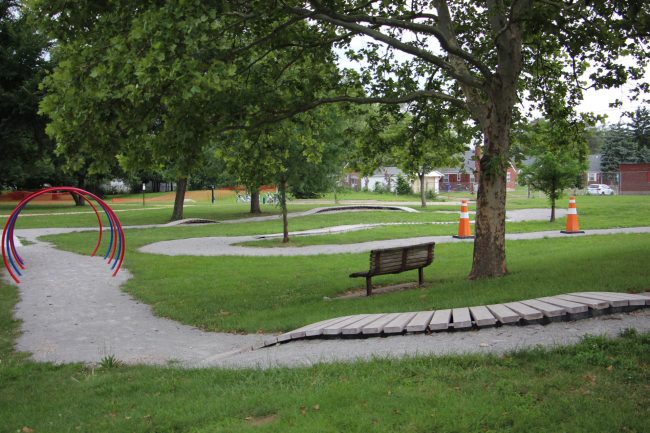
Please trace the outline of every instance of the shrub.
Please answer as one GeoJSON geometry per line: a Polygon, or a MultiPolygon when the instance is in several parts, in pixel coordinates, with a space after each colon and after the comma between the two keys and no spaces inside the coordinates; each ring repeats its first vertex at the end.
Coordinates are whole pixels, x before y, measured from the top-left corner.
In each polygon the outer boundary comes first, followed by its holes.
{"type": "Polygon", "coordinates": [[[405,195],[412,194],[412,191],[411,186],[407,179],[403,176],[398,174],[397,178],[396,189],[397,194],[401,195],[405,195]]]}

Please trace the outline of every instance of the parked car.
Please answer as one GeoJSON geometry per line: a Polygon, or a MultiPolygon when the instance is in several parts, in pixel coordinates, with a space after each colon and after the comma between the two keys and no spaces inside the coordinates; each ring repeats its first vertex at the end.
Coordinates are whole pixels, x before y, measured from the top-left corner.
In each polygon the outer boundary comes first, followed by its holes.
{"type": "Polygon", "coordinates": [[[614,194],[614,190],[609,186],[605,184],[592,184],[587,186],[587,195],[612,195],[614,194]]]}

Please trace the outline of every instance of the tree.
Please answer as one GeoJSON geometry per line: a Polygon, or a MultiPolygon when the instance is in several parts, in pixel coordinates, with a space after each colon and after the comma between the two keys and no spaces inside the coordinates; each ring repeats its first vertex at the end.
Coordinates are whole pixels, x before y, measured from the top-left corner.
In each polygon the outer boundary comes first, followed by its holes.
{"type": "Polygon", "coordinates": [[[601,168],[602,172],[618,173],[620,164],[623,163],[629,163],[650,162],[650,153],[647,148],[643,147],[642,134],[637,135],[636,131],[628,126],[620,123],[609,127],[604,132],[604,144],[602,149],[601,168]]]}
{"type": "Polygon", "coordinates": [[[434,104],[430,101],[418,101],[410,107],[407,123],[403,129],[398,143],[394,145],[393,150],[397,164],[406,174],[418,176],[420,184],[421,207],[426,207],[425,175],[435,168],[453,165],[459,162],[459,158],[471,140],[472,129],[464,123],[465,118],[446,104],[434,104]]]}
{"type": "Polygon", "coordinates": [[[545,119],[538,119],[533,122],[520,125],[513,138],[513,148],[533,159],[532,163],[522,169],[518,182],[545,193],[551,203],[551,211],[550,222],[555,222],[555,214],[556,200],[561,197],[564,189],[581,187],[587,166],[588,143],[587,143],[589,119],[583,119],[549,121],[545,119]]]}
{"type": "Polygon", "coordinates": [[[639,150],[646,149],[650,149],[650,111],[645,107],[638,107],[634,113],[630,114],[630,118],[631,122],[630,127],[633,132],[634,138],[635,141],[639,150]]]}
{"type": "Polygon", "coordinates": [[[528,185],[532,188],[544,192],[549,200],[551,205],[551,211],[550,222],[555,222],[555,216],[556,200],[561,197],[564,190],[573,187],[578,187],[582,176],[584,172],[584,164],[580,164],[576,159],[571,156],[564,153],[558,153],[551,151],[548,151],[536,157],[532,164],[523,168],[520,175],[519,182],[524,185],[528,185]]]}
{"type": "Polygon", "coordinates": [[[361,81],[372,94],[368,97],[350,97],[328,98],[312,104],[340,101],[367,103],[403,103],[420,98],[446,101],[466,110],[478,124],[483,135],[483,156],[479,162],[480,170],[473,263],[470,278],[500,276],[507,273],[505,249],[505,216],[506,174],[509,158],[511,128],[516,114],[515,106],[519,100],[529,99],[550,118],[569,117],[573,107],[581,98],[583,88],[590,84],[596,88],[620,86],[629,79],[640,79],[648,53],[646,41],[649,6],[644,0],[591,2],[523,0],[478,2],[442,0],[423,2],[401,0],[388,2],[341,0],[327,1],[312,0],[305,2],[249,2],[243,20],[273,23],[268,38],[290,26],[299,18],[309,21],[325,43],[335,40],[344,45],[355,35],[362,35],[374,40],[365,48],[349,54],[352,59],[365,61],[368,66],[360,74],[361,81]],[[624,67],[617,59],[624,54],[638,60],[635,65],[624,67]],[[408,59],[399,62],[394,52],[404,53],[408,59]],[[336,35],[325,34],[323,29],[337,28],[336,35]],[[586,73],[589,83],[582,82],[586,73]]]}
{"type": "Polygon", "coordinates": [[[0,4],[0,142],[2,146],[2,157],[0,161],[0,188],[7,186],[32,188],[39,187],[46,183],[63,183],[65,179],[58,169],[61,162],[54,152],[54,142],[48,139],[45,133],[45,117],[38,115],[38,105],[43,93],[37,88],[50,65],[44,55],[48,47],[48,40],[37,33],[28,16],[21,8],[19,2],[3,0],[0,4]]]}
{"type": "Polygon", "coordinates": [[[231,11],[230,4],[211,4],[197,0],[178,2],[95,1],[33,0],[31,5],[49,36],[57,41],[54,53],[59,62],[53,73],[46,80],[47,95],[41,108],[53,119],[47,131],[58,140],[61,151],[69,157],[91,155],[90,171],[100,172],[117,157],[127,171],[163,167],[175,176],[177,187],[172,219],[182,219],[184,194],[189,176],[202,165],[205,151],[218,145],[225,132],[233,129],[256,130],[250,116],[268,111],[268,107],[281,108],[289,97],[313,98],[319,82],[337,81],[337,74],[323,75],[320,67],[306,68],[305,64],[333,64],[329,46],[305,53],[300,47],[290,47],[296,31],[305,33],[306,25],[297,25],[282,34],[285,50],[272,53],[265,46],[249,43],[259,33],[254,23],[241,26],[225,22],[231,11]]]}

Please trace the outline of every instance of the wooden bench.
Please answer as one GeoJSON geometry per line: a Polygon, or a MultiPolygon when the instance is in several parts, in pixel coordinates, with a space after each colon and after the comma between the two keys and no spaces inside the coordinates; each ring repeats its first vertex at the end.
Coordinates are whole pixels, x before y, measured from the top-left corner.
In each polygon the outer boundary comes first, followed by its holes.
{"type": "Polygon", "coordinates": [[[372,250],[370,253],[370,269],[366,272],[358,272],[350,274],[351,278],[360,277],[365,277],[367,296],[372,295],[372,277],[378,275],[395,274],[410,270],[418,269],[419,285],[421,286],[424,282],[423,268],[430,265],[433,260],[433,249],[436,242],[431,242],[411,246],[372,250]]]}

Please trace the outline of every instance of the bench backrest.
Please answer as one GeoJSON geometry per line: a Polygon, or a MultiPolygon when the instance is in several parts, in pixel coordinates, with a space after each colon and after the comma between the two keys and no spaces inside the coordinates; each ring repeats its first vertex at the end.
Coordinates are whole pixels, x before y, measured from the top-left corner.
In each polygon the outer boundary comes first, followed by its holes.
{"type": "Polygon", "coordinates": [[[370,254],[370,274],[376,275],[396,273],[408,270],[416,269],[430,265],[433,259],[433,249],[436,243],[430,242],[411,246],[372,250],[370,254]]]}

